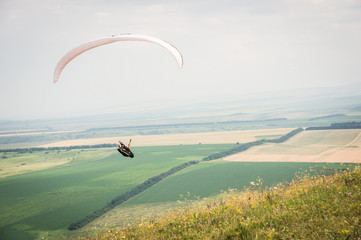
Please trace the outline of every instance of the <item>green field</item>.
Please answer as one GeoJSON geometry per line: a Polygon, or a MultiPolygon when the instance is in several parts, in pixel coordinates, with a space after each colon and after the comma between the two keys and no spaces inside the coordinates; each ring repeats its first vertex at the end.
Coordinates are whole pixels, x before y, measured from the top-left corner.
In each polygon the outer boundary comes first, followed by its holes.
{"type": "Polygon", "coordinates": [[[26,151],[22,153],[16,152],[8,152],[0,153],[0,177],[5,177],[22,174],[54,167],[58,166],[62,166],[71,165],[93,160],[104,158],[110,155],[111,151],[104,149],[89,149],[85,151],[77,149],[78,150],[66,150],[30,151],[26,151]]]}
{"type": "MultiPolygon", "coordinates": [[[[233,145],[196,145],[191,146],[147,147],[133,148],[136,155],[134,159],[123,158],[115,150],[113,154],[104,158],[97,158],[96,150],[86,150],[94,153],[94,158],[89,154],[85,154],[82,159],[74,162],[48,169],[8,177],[0,179],[0,213],[1,217],[0,224],[0,239],[34,239],[40,234],[45,232],[60,233],[66,230],[69,224],[85,216],[104,205],[115,197],[127,191],[151,177],[167,170],[174,166],[193,160],[199,160],[211,153],[227,150],[233,145]],[[89,156],[87,160],[85,155],[89,156]]],[[[67,158],[72,155],[71,151],[61,151],[57,154],[61,158],[67,158]]],[[[31,164],[31,158],[21,160],[31,164]]],[[[38,152],[34,155],[46,153],[38,152]]],[[[7,165],[9,159],[5,159],[7,165]]]]}
{"type": "Polygon", "coordinates": [[[109,227],[126,226],[130,223],[136,224],[142,221],[149,221],[149,218],[153,218],[160,217],[167,213],[169,209],[177,208],[180,209],[187,209],[188,205],[192,205],[193,200],[215,197],[222,192],[235,189],[242,190],[246,187],[258,189],[261,187],[269,187],[277,185],[280,183],[290,183],[297,171],[298,176],[307,175],[323,174],[327,175],[333,173],[334,169],[344,169],[347,167],[351,169],[354,165],[318,163],[278,163],[274,162],[266,163],[234,162],[213,161],[200,163],[184,170],[169,177],[134,197],[125,203],[117,207],[83,229],[76,233],[82,235],[86,235],[90,232],[98,231],[100,229],[109,229],[109,227]],[[252,187],[251,182],[259,183],[260,184],[252,187]]]}
{"type": "MultiPolygon", "coordinates": [[[[60,236],[69,234],[68,228],[69,224],[75,222],[102,207],[115,197],[133,188],[146,180],[182,163],[195,160],[199,160],[211,154],[232,148],[235,145],[226,144],[222,145],[189,145],[148,147],[134,147],[135,159],[122,158],[115,150],[102,149],[62,151],[54,153],[49,153],[65,159],[71,158],[66,164],[47,169],[6,177],[0,178],[0,216],[0,239],[35,239],[43,237],[56,238],[60,236]],[[82,156],[72,158],[73,154],[82,156]],[[102,157],[106,152],[110,156],[102,157]],[[97,151],[101,152],[100,156],[97,151]]],[[[236,188],[241,189],[259,177],[263,179],[264,185],[269,185],[284,181],[290,181],[295,171],[323,165],[318,164],[288,163],[233,163],[218,161],[212,162],[203,162],[185,169],[167,178],[118,207],[133,207],[140,204],[172,202],[183,199],[182,195],[190,198],[199,197],[210,197],[230,188],[236,188]]],[[[35,156],[48,155],[43,152],[36,152],[35,156]]],[[[26,161],[31,164],[31,157],[18,162],[26,161]]]]}
{"type": "Polygon", "coordinates": [[[221,190],[235,189],[242,190],[245,186],[249,187],[251,181],[256,182],[258,178],[262,179],[264,185],[270,186],[282,182],[290,182],[294,177],[294,173],[311,168],[318,171],[325,167],[339,167],[341,164],[294,163],[280,163],[274,162],[262,163],[240,162],[233,162],[216,161],[212,162],[204,162],[186,169],[167,178],[149,189],[127,201],[123,206],[129,206],[134,204],[155,203],[182,200],[182,195],[189,200],[214,196],[221,193],[221,190]]]}

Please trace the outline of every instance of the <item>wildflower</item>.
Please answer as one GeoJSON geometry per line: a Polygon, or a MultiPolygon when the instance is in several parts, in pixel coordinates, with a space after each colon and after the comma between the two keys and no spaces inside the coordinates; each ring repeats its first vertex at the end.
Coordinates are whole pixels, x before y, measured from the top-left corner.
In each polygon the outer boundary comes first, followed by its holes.
{"type": "Polygon", "coordinates": [[[249,183],[254,186],[255,184],[256,183],[252,181],[252,182],[249,183]]]}
{"type": "Polygon", "coordinates": [[[119,235],[120,239],[125,239],[126,237],[124,232],[120,232],[119,235]]]}

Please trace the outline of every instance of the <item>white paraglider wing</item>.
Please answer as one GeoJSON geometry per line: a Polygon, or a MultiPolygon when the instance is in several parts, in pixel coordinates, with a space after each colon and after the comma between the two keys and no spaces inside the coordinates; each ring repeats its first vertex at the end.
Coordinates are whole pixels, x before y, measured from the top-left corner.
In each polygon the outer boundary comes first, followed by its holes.
{"type": "Polygon", "coordinates": [[[163,47],[169,51],[175,58],[180,68],[182,68],[183,64],[183,59],[181,53],[174,46],[167,42],[163,40],[153,37],[144,35],[132,34],[122,34],[120,35],[114,35],[111,37],[107,37],[88,42],[81,45],[73,49],[66,54],[60,59],[55,68],[53,80],[53,83],[56,83],[58,80],[62,71],[69,62],[79,55],[93,48],[112,43],[120,41],[142,41],[151,42],[159,45],[163,47]]]}

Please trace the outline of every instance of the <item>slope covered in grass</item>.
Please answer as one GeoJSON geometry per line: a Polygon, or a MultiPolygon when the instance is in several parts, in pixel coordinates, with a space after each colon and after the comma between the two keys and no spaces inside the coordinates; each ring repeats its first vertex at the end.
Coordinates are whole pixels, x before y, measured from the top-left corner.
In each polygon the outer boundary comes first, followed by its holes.
{"type": "Polygon", "coordinates": [[[361,167],[357,167],[351,172],[347,167],[344,172],[338,173],[332,176],[306,177],[302,178],[296,175],[291,184],[274,186],[270,189],[263,189],[261,179],[254,183],[254,187],[240,192],[236,191],[227,192],[208,202],[198,202],[190,207],[176,209],[171,211],[164,217],[140,222],[135,226],[109,229],[105,232],[93,233],[83,238],[98,239],[358,239],[361,235],[361,167]]]}

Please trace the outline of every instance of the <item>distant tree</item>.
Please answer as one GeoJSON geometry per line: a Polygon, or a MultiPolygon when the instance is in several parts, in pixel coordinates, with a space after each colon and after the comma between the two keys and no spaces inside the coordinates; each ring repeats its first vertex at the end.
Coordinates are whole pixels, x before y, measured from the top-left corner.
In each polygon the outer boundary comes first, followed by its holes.
{"type": "Polygon", "coordinates": [[[329,126],[311,127],[306,128],[306,130],[324,130],[341,129],[361,129],[361,122],[357,122],[353,121],[354,122],[335,123],[334,123],[329,126]]]}

